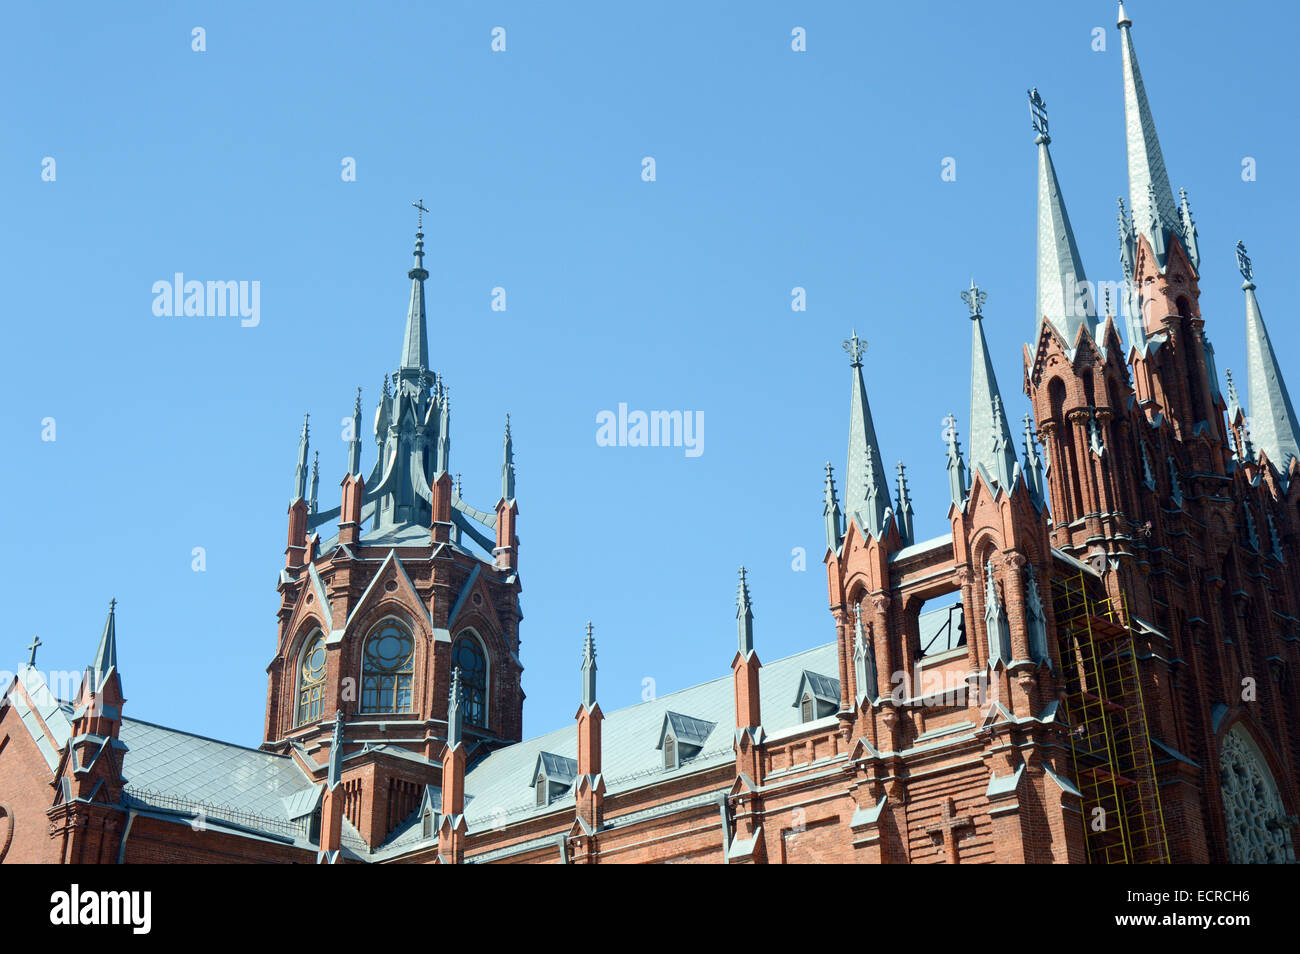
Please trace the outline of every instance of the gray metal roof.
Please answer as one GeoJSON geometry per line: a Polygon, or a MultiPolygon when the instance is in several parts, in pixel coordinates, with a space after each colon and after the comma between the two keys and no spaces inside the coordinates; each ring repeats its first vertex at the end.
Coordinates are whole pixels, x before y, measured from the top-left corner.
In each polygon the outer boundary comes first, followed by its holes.
{"type": "Polygon", "coordinates": [[[919,643],[923,655],[935,655],[957,648],[965,643],[963,608],[961,602],[951,606],[943,607],[920,614],[918,619],[919,643]]]}
{"type": "Polygon", "coordinates": [[[839,679],[809,670],[804,670],[799,681],[792,706],[799,706],[806,686],[811,692],[814,698],[822,702],[833,703],[838,707],[840,700],[840,684],[839,679]]]}
{"type": "MultiPolygon", "coordinates": [[[[729,675],[606,714],[602,730],[602,767],[607,793],[613,795],[734,760],[735,723],[733,677],[729,675]],[[662,755],[655,747],[669,711],[716,724],[699,753],[676,770],[664,771],[662,755]]],[[[569,725],[548,733],[495,751],[468,769],[466,781],[466,820],[471,830],[555,811],[572,811],[569,800],[557,800],[546,808],[537,808],[530,782],[540,752],[576,759],[576,725],[569,725]]],[[[763,665],[760,674],[763,728],[770,733],[800,726],[799,712],[787,704],[805,671],[836,672],[839,665],[835,642],[763,665]]]]}

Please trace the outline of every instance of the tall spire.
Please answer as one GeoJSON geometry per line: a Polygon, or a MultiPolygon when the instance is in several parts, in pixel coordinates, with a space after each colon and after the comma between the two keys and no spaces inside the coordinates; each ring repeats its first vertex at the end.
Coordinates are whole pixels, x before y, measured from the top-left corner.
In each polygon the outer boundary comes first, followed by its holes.
{"type": "MultiPolygon", "coordinates": [[[[1073,350],[1081,326],[1094,336],[1097,322],[1096,309],[1085,274],[1049,149],[1050,136],[1045,102],[1035,87],[1029,92],[1032,124],[1037,134],[1035,139],[1038,149],[1036,322],[1049,321],[1064,338],[1067,346],[1073,350]]],[[[1036,338],[1042,326],[1036,325],[1036,338]]]]}
{"type": "Polygon", "coordinates": [[[309,414],[305,414],[299,445],[297,463],[295,470],[293,501],[307,498],[309,440],[309,414]]]}
{"type": "Polygon", "coordinates": [[[747,657],[754,649],[753,626],[753,617],[745,566],[740,566],[737,597],[738,651],[742,657],[747,657]]]}
{"type": "Polygon", "coordinates": [[[1013,439],[1003,406],[982,326],[981,306],[988,296],[972,282],[970,288],[961,295],[970,310],[973,327],[971,390],[970,467],[972,475],[983,472],[985,480],[1008,492],[1013,488],[1018,465],[1013,439]]]}
{"type": "Polygon", "coordinates": [[[349,442],[348,457],[348,473],[355,476],[360,474],[361,436],[362,405],[361,403],[362,389],[358,387],[354,408],[352,437],[349,442]]]}
{"type": "Polygon", "coordinates": [[[513,453],[513,446],[510,423],[510,417],[507,413],[505,423],[502,475],[502,498],[507,502],[515,498],[515,473],[513,453]]]}
{"type": "Polygon", "coordinates": [[[825,481],[824,508],[824,515],[827,547],[833,551],[838,552],[842,539],[842,518],[833,477],[833,468],[829,460],[825,465],[826,476],[825,481]]]}
{"type": "Polygon", "coordinates": [[[457,665],[453,670],[449,695],[447,746],[452,749],[461,744],[463,735],[463,693],[461,681],[461,668],[457,665]]]}
{"type": "Polygon", "coordinates": [[[1119,6],[1118,24],[1121,34],[1121,48],[1130,204],[1134,224],[1138,232],[1146,236],[1161,259],[1159,265],[1163,268],[1164,231],[1171,230],[1179,231],[1180,217],[1174,198],[1146,92],[1139,69],[1131,33],[1131,23],[1121,2],[1119,6]]]}
{"type": "Polygon", "coordinates": [[[98,693],[103,687],[108,678],[117,669],[117,657],[115,623],[115,610],[116,600],[112,599],[102,635],[95,654],[86,671],[86,684],[91,692],[98,693]]]}
{"type": "Polygon", "coordinates": [[[429,276],[423,262],[424,252],[423,248],[422,213],[429,210],[423,207],[422,199],[412,204],[418,208],[420,217],[414,253],[414,263],[407,276],[412,280],[411,292],[400,367],[400,372],[403,379],[410,377],[418,379],[428,368],[427,319],[425,309],[424,282],[429,276]]]}
{"type": "Polygon", "coordinates": [[[308,507],[309,513],[315,514],[318,510],[319,468],[319,451],[315,451],[311,468],[310,487],[310,495],[308,507]]]}
{"type": "Polygon", "coordinates": [[[596,679],[597,667],[592,622],[587,621],[581,667],[582,697],[582,705],[589,710],[596,705],[596,679]]]}
{"type": "Polygon", "coordinates": [[[1249,418],[1249,435],[1255,447],[1264,452],[1283,477],[1287,475],[1292,457],[1300,457],[1300,425],[1257,301],[1253,279],[1253,268],[1243,243],[1238,241],[1236,248],[1238,263],[1244,281],[1242,286],[1246,297],[1246,306],[1249,418]]]}
{"type": "Polygon", "coordinates": [[[862,357],[867,344],[853,332],[851,338],[844,341],[843,346],[850,356],[852,376],[850,434],[845,493],[845,514],[850,519],[856,519],[870,536],[880,538],[884,532],[891,506],[889,490],[862,375],[862,357]]]}
{"type": "Polygon", "coordinates": [[[1045,480],[1043,461],[1037,450],[1037,442],[1031,415],[1027,413],[1024,418],[1025,466],[1024,472],[1028,489],[1035,504],[1041,510],[1046,501],[1045,480]]]}
{"type": "Polygon", "coordinates": [[[915,542],[914,536],[913,510],[906,478],[906,469],[904,463],[900,460],[897,464],[897,504],[896,519],[903,545],[907,546],[915,542]]]}

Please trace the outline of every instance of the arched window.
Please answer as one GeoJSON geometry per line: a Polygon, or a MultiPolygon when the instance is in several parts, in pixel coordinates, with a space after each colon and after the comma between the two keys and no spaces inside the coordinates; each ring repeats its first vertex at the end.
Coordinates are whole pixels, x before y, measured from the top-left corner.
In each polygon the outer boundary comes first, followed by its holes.
{"type": "Polygon", "coordinates": [[[487,664],[481,645],[474,636],[466,634],[460,636],[452,647],[452,666],[461,669],[461,684],[464,694],[464,719],[469,724],[482,727],[487,725],[487,664]]]}
{"type": "Polygon", "coordinates": [[[412,689],[414,642],[410,633],[394,620],[385,620],[366,640],[363,655],[361,712],[366,713],[400,713],[412,711],[412,689]]]}
{"type": "Polygon", "coordinates": [[[326,653],[323,635],[317,630],[307,641],[300,658],[295,726],[301,726],[318,721],[322,716],[326,666],[326,653]]]}

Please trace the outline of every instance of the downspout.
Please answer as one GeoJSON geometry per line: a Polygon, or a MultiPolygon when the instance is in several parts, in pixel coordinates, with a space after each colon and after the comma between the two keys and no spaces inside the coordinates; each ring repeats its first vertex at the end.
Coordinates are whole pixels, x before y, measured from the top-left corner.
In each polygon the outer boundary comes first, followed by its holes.
{"type": "Polygon", "coordinates": [[[718,805],[720,814],[723,852],[723,864],[729,864],[729,853],[732,834],[732,820],[730,814],[729,800],[725,792],[719,796],[718,805]]]}
{"type": "Polygon", "coordinates": [[[125,856],[128,838],[134,821],[138,813],[134,810],[128,811],[128,818],[121,837],[117,860],[117,864],[121,865],[125,863],[125,856]]]}
{"type": "Polygon", "coordinates": [[[560,852],[561,864],[566,865],[570,863],[567,841],[567,835],[561,833],[557,838],[557,842],[560,852]]]}

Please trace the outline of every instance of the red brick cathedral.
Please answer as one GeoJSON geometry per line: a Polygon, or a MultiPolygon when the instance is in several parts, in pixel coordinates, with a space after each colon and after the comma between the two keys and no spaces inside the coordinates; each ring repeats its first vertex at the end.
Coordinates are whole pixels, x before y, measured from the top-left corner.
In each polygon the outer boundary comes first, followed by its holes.
{"type": "Polygon", "coordinates": [[[595,637],[588,625],[575,700],[577,725],[525,740],[522,728],[518,511],[508,418],[498,501],[477,509],[451,478],[449,387],[429,370],[422,234],[417,235],[400,365],[385,381],[374,420],[375,464],[364,474],[360,394],[339,506],[320,509],[306,423],[299,441],[262,746],[248,749],[127,716],[113,609],[79,690],[65,701],[36,666],[37,640],[0,706],[0,859],[9,862],[615,862],[1122,863],[1295,861],[1300,751],[1300,427],[1264,324],[1246,249],[1236,246],[1244,282],[1248,417],[1229,373],[1222,388],[1199,304],[1200,244],[1185,193],[1175,202],[1123,7],[1119,14],[1130,199],[1118,210],[1124,280],[1102,291],[1086,279],[1051,154],[1046,102],[1030,94],[1038,167],[1037,309],[1022,382],[1034,410],[1013,433],[981,328],[986,295],[974,285],[963,295],[973,324],[968,454],[952,419],[947,434],[950,533],[916,541],[902,466],[892,487],[872,423],[861,342],[850,337],[849,454],[840,492],[829,464],[825,476],[825,559],[834,641],[764,664],[743,569],[737,594],[737,642],[729,675],[606,715],[598,701],[595,637]]]}

